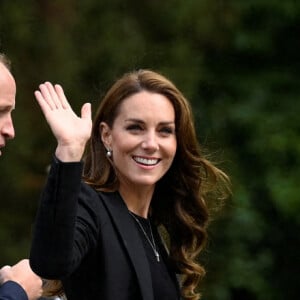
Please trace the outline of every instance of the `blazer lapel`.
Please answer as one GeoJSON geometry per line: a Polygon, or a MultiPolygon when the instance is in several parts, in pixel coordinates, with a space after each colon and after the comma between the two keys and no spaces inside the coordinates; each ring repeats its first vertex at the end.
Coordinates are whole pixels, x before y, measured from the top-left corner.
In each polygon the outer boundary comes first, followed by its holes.
{"type": "Polygon", "coordinates": [[[116,227],[119,232],[125,247],[127,250],[130,258],[134,267],[140,287],[143,299],[148,300],[152,300],[154,299],[152,287],[152,282],[150,270],[144,248],[137,231],[134,229],[136,228],[134,223],[128,212],[127,206],[117,191],[116,193],[101,193],[102,198],[103,202],[112,218],[113,221],[116,227]]]}

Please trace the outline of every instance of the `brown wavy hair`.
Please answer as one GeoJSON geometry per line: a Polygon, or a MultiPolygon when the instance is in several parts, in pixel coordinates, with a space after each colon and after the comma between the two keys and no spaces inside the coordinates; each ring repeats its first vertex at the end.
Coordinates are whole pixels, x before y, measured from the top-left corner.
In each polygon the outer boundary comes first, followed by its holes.
{"type": "Polygon", "coordinates": [[[134,94],[145,91],[161,94],[170,100],[175,110],[175,122],[177,145],[176,155],[170,168],[156,185],[151,205],[151,217],[157,225],[162,225],[168,234],[168,239],[170,258],[177,270],[182,276],[181,288],[182,296],[186,299],[196,300],[200,298],[200,294],[196,292],[197,285],[206,272],[197,259],[206,242],[207,236],[207,226],[209,219],[208,202],[224,198],[229,190],[229,180],[226,174],[204,157],[197,139],[191,107],[186,99],[173,83],[165,77],[151,70],[138,70],[126,74],[118,80],[109,90],[100,104],[95,116],[91,137],[86,150],[84,160],[84,178],[86,182],[97,190],[108,191],[114,191],[118,189],[119,183],[114,167],[106,156],[106,150],[101,140],[100,123],[105,121],[111,128],[119,112],[120,105],[124,99],[134,94]]]}

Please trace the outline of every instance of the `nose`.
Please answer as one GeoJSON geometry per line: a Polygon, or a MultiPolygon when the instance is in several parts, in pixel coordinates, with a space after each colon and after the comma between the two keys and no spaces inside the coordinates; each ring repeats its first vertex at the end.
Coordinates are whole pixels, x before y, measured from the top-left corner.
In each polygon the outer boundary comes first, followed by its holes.
{"type": "Polygon", "coordinates": [[[159,149],[159,144],[155,132],[147,132],[149,133],[145,134],[144,139],[142,143],[142,147],[144,150],[151,151],[155,151],[159,149]]]}
{"type": "Polygon", "coordinates": [[[15,136],[15,132],[12,119],[11,116],[8,116],[4,121],[3,125],[1,127],[1,134],[7,139],[13,139],[15,136]]]}

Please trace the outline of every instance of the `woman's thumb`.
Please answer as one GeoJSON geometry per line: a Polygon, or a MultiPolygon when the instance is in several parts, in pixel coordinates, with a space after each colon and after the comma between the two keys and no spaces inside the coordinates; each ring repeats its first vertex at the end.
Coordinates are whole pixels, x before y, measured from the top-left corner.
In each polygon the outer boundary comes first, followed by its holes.
{"type": "Polygon", "coordinates": [[[86,119],[91,119],[91,103],[86,103],[82,106],[81,111],[81,118],[86,119]]]}

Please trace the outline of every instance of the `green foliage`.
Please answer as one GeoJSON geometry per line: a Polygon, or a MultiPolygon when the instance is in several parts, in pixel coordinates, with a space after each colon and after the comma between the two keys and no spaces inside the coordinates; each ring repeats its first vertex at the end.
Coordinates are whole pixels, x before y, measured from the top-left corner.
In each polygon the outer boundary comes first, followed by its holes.
{"type": "Polygon", "coordinates": [[[296,299],[299,280],[300,220],[298,216],[300,209],[298,181],[300,177],[299,99],[300,41],[300,2],[294,1],[265,0],[231,1],[208,0],[192,1],[167,0],[123,1],[119,0],[101,1],[92,0],[82,1],[1,1],[0,2],[0,48],[11,58],[18,87],[17,108],[15,114],[16,140],[9,142],[1,161],[1,200],[2,204],[0,238],[2,248],[0,264],[7,264],[28,255],[32,224],[38,201],[38,196],[44,182],[47,167],[55,147],[55,142],[32,95],[39,83],[48,80],[62,84],[71,103],[77,112],[84,101],[90,101],[95,110],[101,96],[116,77],[131,69],[149,68],[162,72],[175,82],[191,101],[195,113],[196,125],[201,142],[213,152],[221,155],[223,166],[233,180],[233,197],[227,204],[222,215],[210,228],[210,241],[202,259],[207,269],[207,276],[201,288],[205,299],[215,300],[242,299],[296,299]]]}

